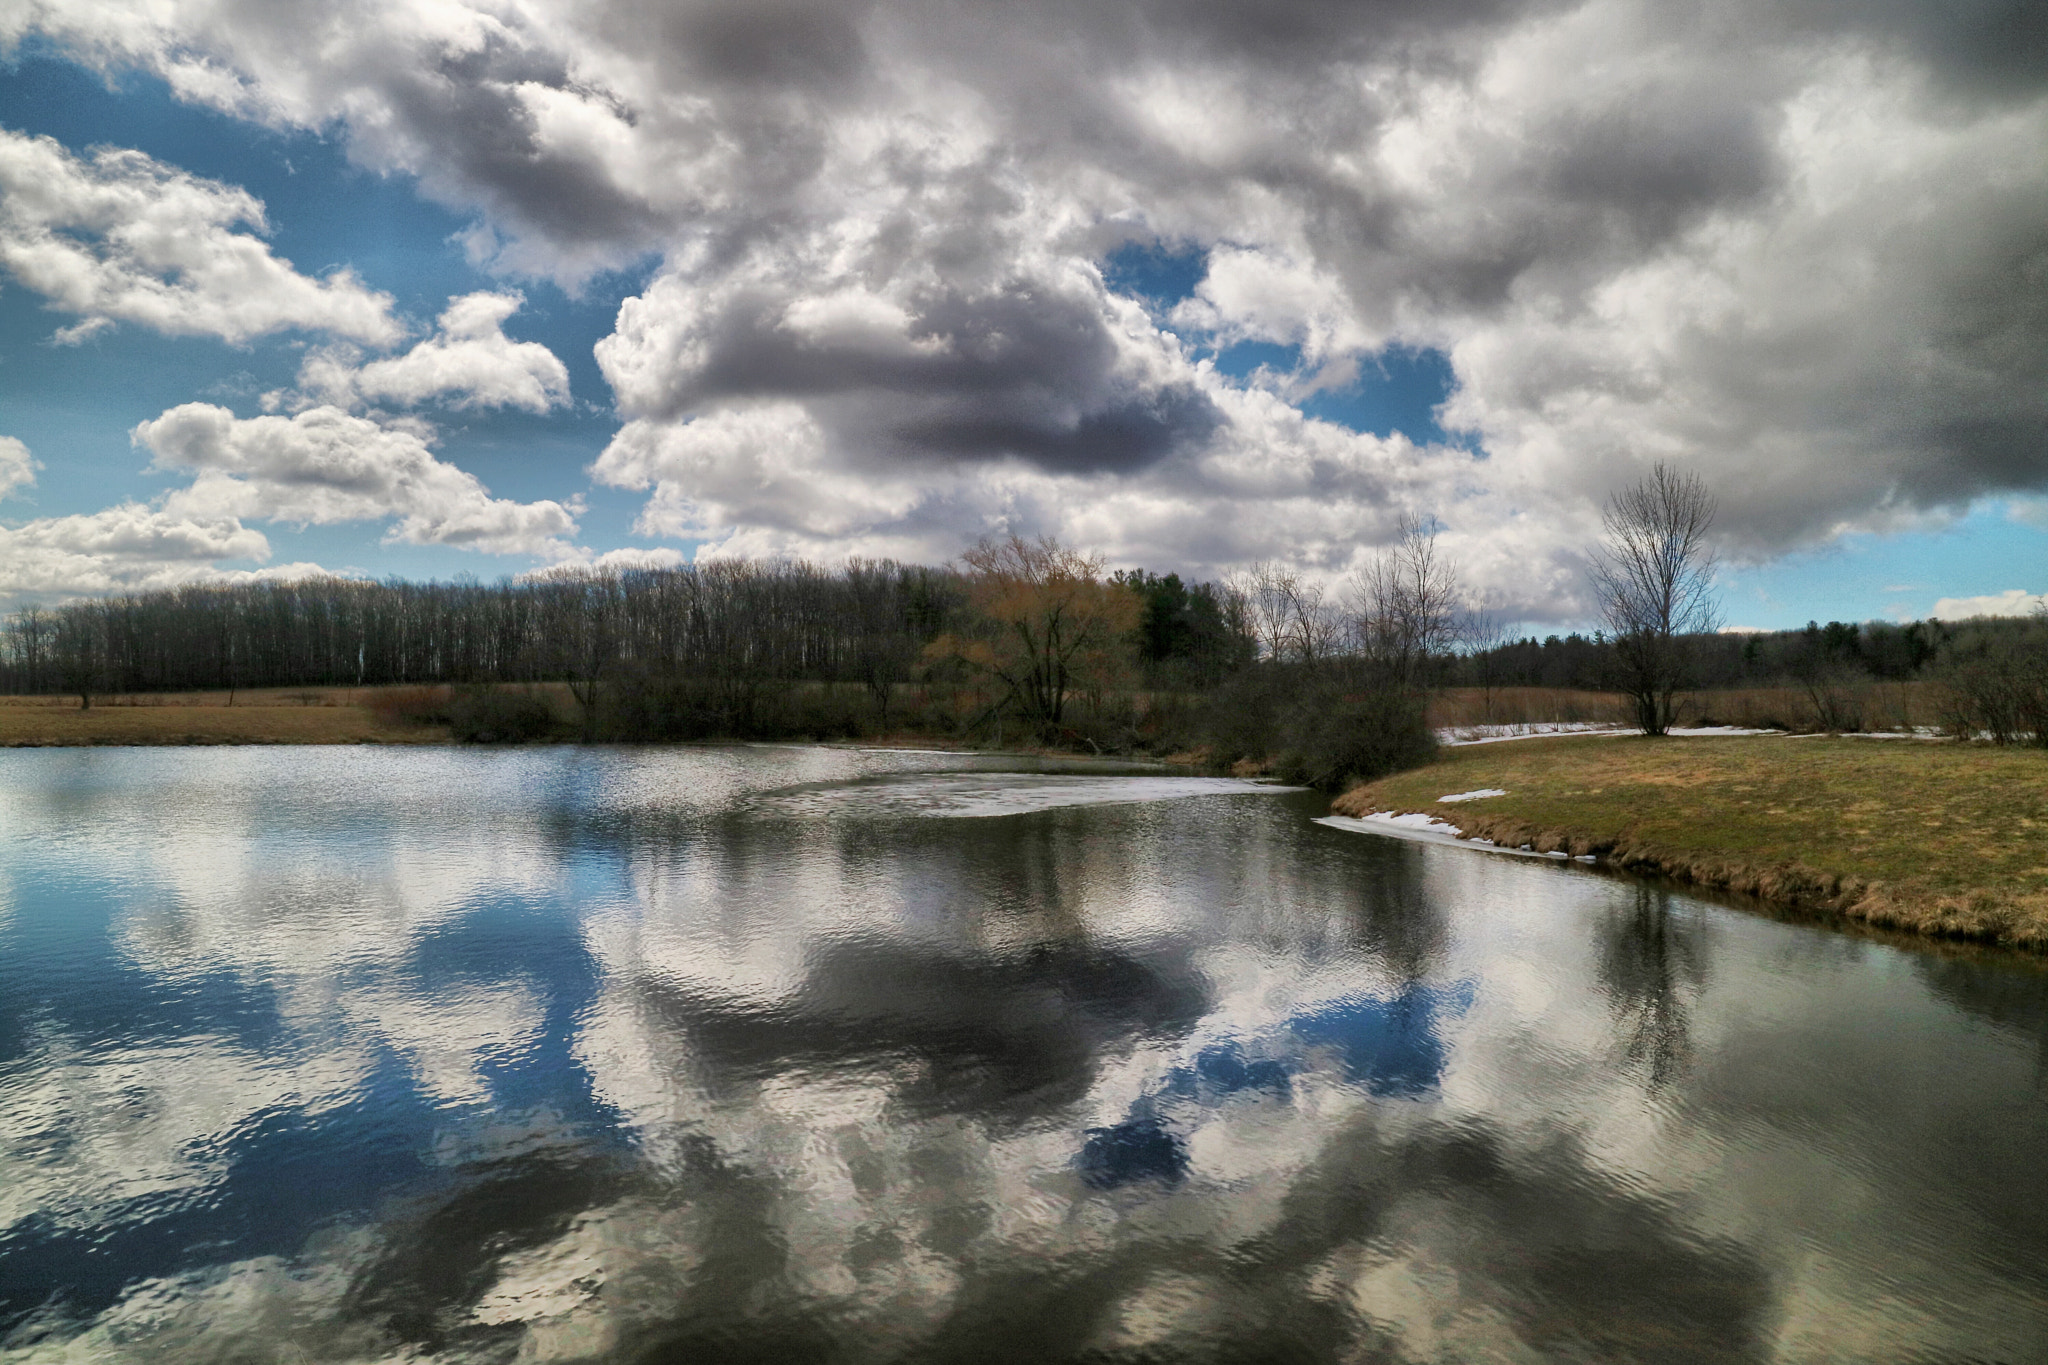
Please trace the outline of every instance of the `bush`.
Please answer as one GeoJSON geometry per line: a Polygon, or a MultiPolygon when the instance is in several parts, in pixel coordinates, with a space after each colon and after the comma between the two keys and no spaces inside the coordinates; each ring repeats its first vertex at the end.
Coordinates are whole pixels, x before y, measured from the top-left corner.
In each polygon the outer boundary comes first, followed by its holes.
{"type": "Polygon", "coordinates": [[[1427,722],[1424,699],[1407,691],[1391,688],[1333,700],[1330,704],[1297,718],[1291,744],[1277,766],[1281,778],[1332,792],[1426,763],[1435,756],[1437,741],[1427,722]]]}
{"type": "Polygon", "coordinates": [[[453,695],[452,689],[446,686],[396,686],[378,688],[368,694],[364,704],[381,720],[388,724],[407,723],[429,725],[449,722],[453,695]]]}
{"type": "Polygon", "coordinates": [[[863,689],[847,685],[774,683],[727,677],[688,677],[651,670],[621,675],[601,688],[598,731],[605,739],[617,741],[826,740],[861,737],[874,708],[863,689]]]}
{"type": "Polygon", "coordinates": [[[1271,760],[1281,778],[1331,791],[1428,762],[1437,750],[1424,693],[1329,669],[1315,673],[1296,665],[1262,664],[1235,674],[1207,700],[1198,728],[1216,766],[1228,766],[1240,760],[1271,760]]]}
{"type": "Polygon", "coordinates": [[[1263,760],[1285,748],[1286,721],[1295,687],[1292,670],[1283,665],[1261,664],[1239,670],[1205,699],[1194,727],[1201,742],[1207,746],[1213,764],[1225,768],[1241,760],[1263,760]]]}
{"type": "Polygon", "coordinates": [[[1999,745],[2028,742],[2048,748],[2048,618],[2040,618],[2024,630],[1959,641],[1946,658],[1947,701],[1943,709],[1946,728],[1964,740],[1983,734],[1999,745]]]}
{"type": "Polygon", "coordinates": [[[481,687],[460,692],[447,708],[452,735],[460,741],[483,744],[521,743],[547,737],[555,730],[556,717],[545,696],[533,691],[481,687]]]}

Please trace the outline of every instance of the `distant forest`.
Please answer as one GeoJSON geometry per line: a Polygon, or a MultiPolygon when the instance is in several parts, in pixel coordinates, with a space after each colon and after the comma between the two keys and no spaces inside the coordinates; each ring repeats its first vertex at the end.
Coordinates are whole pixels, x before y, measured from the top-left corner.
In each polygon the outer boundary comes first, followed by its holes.
{"type": "MultiPolygon", "coordinates": [[[[78,696],[281,688],[448,685],[455,699],[486,684],[565,685],[577,704],[573,718],[501,700],[470,701],[473,733],[629,738],[871,734],[900,729],[1008,736],[1125,752],[1199,745],[1225,757],[1290,752],[1301,775],[1327,781],[1413,760],[1422,695],[1442,688],[1610,689],[1616,647],[1601,633],[1491,640],[1451,603],[1452,580],[1415,539],[1339,601],[1270,568],[1219,584],[1139,571],[1102,574],[1099,563],[1047,543],[986,547],[961,568],[855,560],[842,568],[744,560],[607,572],[564,570],[495,584],[317,579],[183,587],[17,609],[0,624],[0,693],[78,696]],[[1374,752],[1317,756],[1346,746],[1328,716],[1379,707],[1374,752]]],[[[2027,711],[2048,672],[2048,620],[1812,624],[1802,630],[1685,637],[1691,688],[1799,687],[1814,698],[1826,728],[1857,728],[1857,717],[1825,714],[1827,696],[1866,681],[2016,679],[1995,735],[2041,735],[2048,725],[2027,711]]]]}

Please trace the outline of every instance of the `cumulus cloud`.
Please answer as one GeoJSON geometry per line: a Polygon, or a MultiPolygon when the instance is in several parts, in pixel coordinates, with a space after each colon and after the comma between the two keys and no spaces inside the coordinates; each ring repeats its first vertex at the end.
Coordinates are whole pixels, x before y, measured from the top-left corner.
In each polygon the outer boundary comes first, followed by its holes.
{"type": "Polygon", "coordinates": [[[367,361],[353,348],[323,348],[308,355],[300,368],[300,395],[265,395],[268,404],[278,407],[296,398],[308,407],[319,402],[346,409],[368,403],[404,408],[432,403],[460,410],[511,407],[539,414],[570,402],[569,379],[565,365],[544,344],[513,341],[502,332],[503,323],[524,304],[524,296],[516,292],[478,292],[452,299],[439,319],[436,332],[401,355],[367,361]]]}
{"type": "Polygon", "coordinates": [[[690,557],[672,546],[635,547],[631,546],[594,554],[586,550],[564,557],[556,562],[518,575],[521,580],[533,580],[562,570],[619,571],[678,568],[690,562],[690,557]]]}
{"type": "Polygon", "coordinates": [[[2048,610],[2048,593],[2028,593],[2021,589],[2009,589],[2002,593],[1962,598],[1942,598],[1935,603],[1930,615],[1940,620],[1959,620],[1974,617],[2022,617],[2048,610]]]}
{"type": "Polygon", "coordinates": [[[1601,499],[1656,458],[1703,472],[1721,495],[1730,550],[1758,559],[1856,527],[1881,529],[2048,485],[2048,31],[2026,0],[1953,7],[1767,0],[1462,0],[1449,4],[1145,0],[1115,7],[1045,0],[990,7],[943,0],[574,3],[231,7],[167,0],[144,13],[73,4],[17,10],[0,35],[35,29],[91,62],[148,66],[188,98],[279,125],[340,127],[361,164],[416,175],[427,194],[477,215],[470,246],[486,264],[576,282],[655,252],[660,265],[599,352],[627,425],[596,468],[599,478],[650,492],[642,527],[737,546],[956,545],[988,529],[1044,530],[1184,567],[1236,552],[1326,564],[1386,528],[1399,504],[1438,512],[1517,611],[1564,610],[1601,499]],[[1104,253],[1135,240],[1205,255],[1196,296],[1165,321],[1187,334],[1299,344],[1313,385],[1391,344],[1444,350],[1457,380],[1443,420],[1476,438],[1483,460],[1359,437],[1285,415],[1205,369],[1098,273],[1104,253]]]}
{"type": "Polygon", "coordinates": [[[474,475],[436,458],[423,437],[414,428],[386,425],[323,405],[288,418],[271,414],[243,420],[216,404],[187,403],[135,427],[134,444],[150,450],[156,467],[195,475],[194,482],[165,499],[166,513],[195,517],[242,518],[305,525],[395,519],[386,539],[415,543],[448,545],[491,553],[559,557],[572,551],[560,538],[575,531],[574,509],[549,499],[528,504],[493,497],[474,475]]]}
{"type": "Polygon", "coordinates": [[[878,470],[867,451],[812,418],[803,405],[785,401],[725,408],[691,419],[629,421],[592,467],[598,482],[650,492],[636,531],[704,542],[703,554],[829,558],[848,553],[932,561],[957,553],[963,533],[1056,531],[1125,563],[1182,563],[1216,573],[1285,545],[1291,560],[1332,576],[1351,568],[1365,547],[1391,536],[1398,513],[1432,506],[1437,494],[1451,489],[1487,536],[1453,531],[1444,542],[1486,568],[1519,573],[1526,588],[1567,588],[1562,574],[1531,558],[1538,543],[1527,518],[1477,489],[1456,493],[1459,476],[1473,464],[1465,451],[1361,434],[1304,416],[1272,394],[1234,389],[1195,369],[1225,419],[1211,441],[1134,471],[1064,472],[1019,457],[878,470]]]}
{"type": "Polygon", "coordinates": [[[386,295],[370,290],[345,270],[319,280],[299,273],[264,244],[265,208],[247,191],[171,168],[137,151],[103,147],[80,159],[52,139],[0,130],[0,264],[24,287],[44,296],[55,309],[80,315],[81,321],[56,333],[58,343],[76,343],[119,322],[133,322],[173,336],[210,336],[234,343],[286,328],[316,329],[369,342],[395,341],[399,333],[386,295]]]}
{"type": "Polygon", "coordinates": [[[230,516],[200,516],[126,503],[89,514],[42,518],[11,528],[0,525],[0,593],[29,597],[60,596],[171,586],[186,582],[249,577],[255,570],[221,571],[215,563],[221,560],[267,560],[272,552],[265,536],[230,516]]]}
{"type": "Polygon", "coordinates": [[[31,486],[35,481],[35,471],[42,466],[32,456],[26,444],[16,438],[0,436],[0,498],[4,498],[17,490],[31,486]]]}

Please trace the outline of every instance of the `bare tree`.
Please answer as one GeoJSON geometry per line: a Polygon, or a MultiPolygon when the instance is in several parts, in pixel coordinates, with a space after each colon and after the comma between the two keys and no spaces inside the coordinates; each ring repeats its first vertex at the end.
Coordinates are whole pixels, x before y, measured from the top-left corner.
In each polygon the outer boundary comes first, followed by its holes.
{"type": "Polygon", "coordinates": [[[1516,638],[1516,633],[1497,608],[1497,600],[1489,594],[1481,598],[1464,613],[1459,630],[1459,646],[1468,661],[1468,674],[1481,690],[1483,723],[1493,723],[1493,695],[1501,682],[1501,664],[1499,652],[1516,638]]]}
{"type": "Polygon", "coordinates": [[[1321,585],[1271,561],[1258,561],[1226,581],[1226,593],[1233,602],[1241,604],[1246,623],[1263,657],[1276,662],[1296,662],[1313,667],[1336,653],[1343,633],[1343,620],[1321,585]]]}
{"type": "Polygon", "coordinates": [[[1012,704],[1046,736],[1059,732],[1070,692],[1101,689],[1097,677],[1131,675],[1135,666],[1134,634],[1142,609],[1135,593],[1104,575],[1100,559],[1069,548],[1047,536],[1031,542],[1015,536],[985,540],[964,553],[970,605],[981,615],[981,629],[965,637],[948,633],[926,649],[929,661],[957,660],[995,679],[1003,688],[1002,704],[1012,704]]]}
{"type": "Polygon", "coordinates": [[[1690,654],[1683,636],[1713,631],[1719,620],[1714,584],[1715,556],[1707,540],[1716,512],[1716,500],[1697,474],[1679,473],[1659,461],[1648,475],[1611,497],[1603,514],[1604,542],[1595,553],[1590,572],[1603,620],[1614,640],[1620,685],[1631,701],[1638,726],[1648,735],[1663,735],[1675,721],[1676,695],[1685,684],[1690,654]]]}
{"type": "Polygon", "coordinates": [[[1459,639],[1461,590],[1454,565],[1437,550],[1435,522],[1403,513],[1395,542],[1375,555],[1353,575],[1349,591],[1355,649],[1364,661],[1389,685],[1406,689],[1419,683],[1427,661],[1450,652],[1459,639]]]}
{"type": "Polygon", "coordinates": [[[100,637],[105,615],[102,604],[94,601],[73,604],[59,619],[55,642],[55,652],[60,673],[65,679],[67,690],[80,696],[80,710],[90,709],[94,692],[98,689],[101,674],[104,670],[104,657],[100,637]]]}
{"type": "Polygon", "coordinates": [[[886,732],[890,705],[896,686],[911,676],[919,645],[908,625],[909,572],[895,561],[849,558],[843,577],[847,607],[844,623],[851,636],[850,649],[852,669],[875,703],[878,723],[886,732]]]}
{"type": "Polygon", "coordinates": [[[1226,579],[1226,591],[1241,613],[1247,632],[1254,641],[1258,656],[1275,661],[1283,660],[1288,650],[1290,616],[1288,606],[1292,576],[1287,571],[1268,561],[1258,561],[1226,579]]]}

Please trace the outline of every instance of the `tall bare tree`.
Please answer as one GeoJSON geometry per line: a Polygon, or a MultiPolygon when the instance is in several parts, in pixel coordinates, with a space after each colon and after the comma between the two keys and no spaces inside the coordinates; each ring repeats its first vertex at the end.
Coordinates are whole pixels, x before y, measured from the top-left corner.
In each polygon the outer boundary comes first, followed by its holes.
{"type": "Polygon", "coordinates": [[[1242,607],[1249,630],[1257,642],[1261,657],[1278,662],[1293,662],[1312,667],[1336,654],[1342,633],[1342,620],[1321,585],[1271,561],[1259,561],[1227,579],[1226,590],[1242,607]]]}
{"type": "Polygon", "coordinates": [[[1454,564],[1437,549],[1435,522],[1403,513],[1394,543],[1380,551],[1353,575],[1349,592],[1356,651],[1381,680],[1400,689],[1417,685],[1428,662],[1450,652],[1459,639],[1461,590],[1454,564]]]}
{"type": "Polygon", "coordinates": [[[1717,558],[1708,540],[1717,502],[1700,476],[1676,471],[1659,461],[1648,475],[1611,496],[1603,515],[1604,541],[1594,554],[1590,574],[1605,625],[1614,639],[1620,687],[1629,696],[1638,726],[1648,735],[1663,735],[1676,720],[1676,694],[1686,685],[1690,652],[1684,636],[1712,631],[1720,623],[1713,576],[1717,558]]]}

